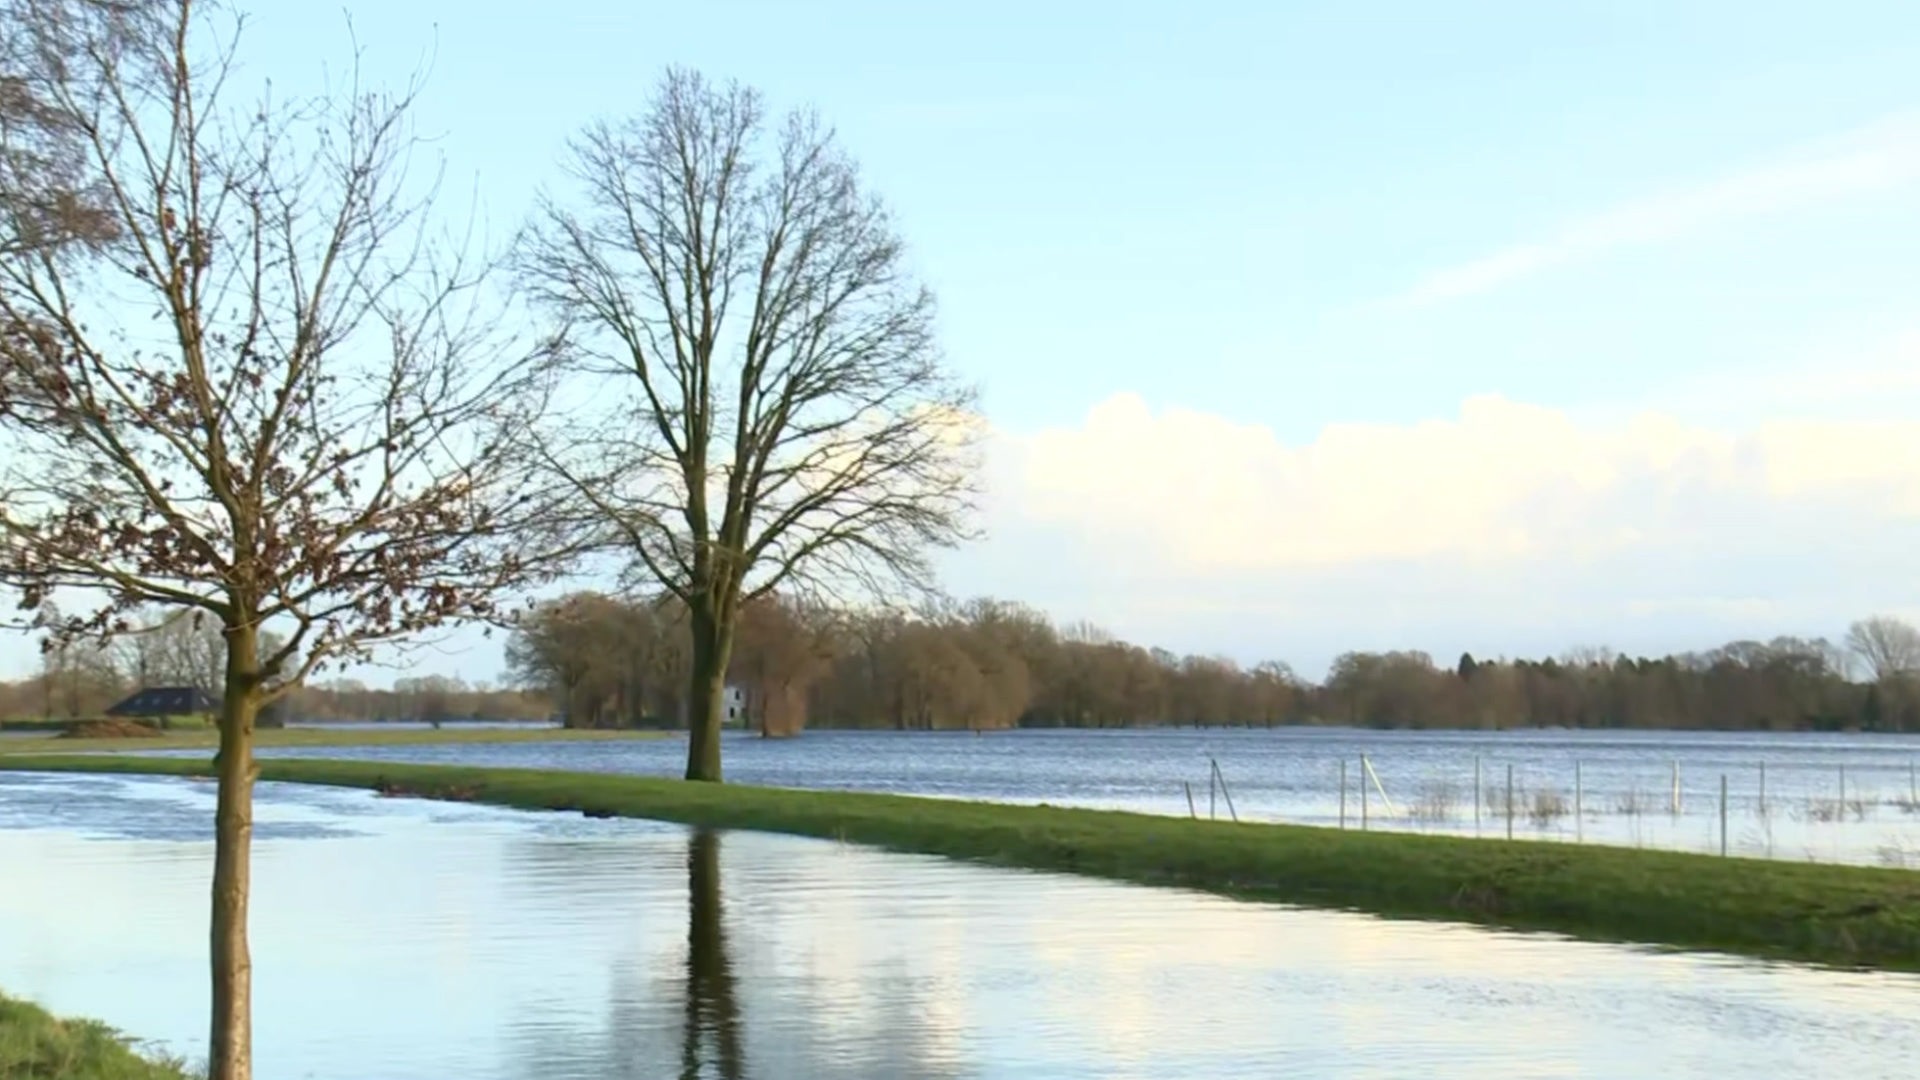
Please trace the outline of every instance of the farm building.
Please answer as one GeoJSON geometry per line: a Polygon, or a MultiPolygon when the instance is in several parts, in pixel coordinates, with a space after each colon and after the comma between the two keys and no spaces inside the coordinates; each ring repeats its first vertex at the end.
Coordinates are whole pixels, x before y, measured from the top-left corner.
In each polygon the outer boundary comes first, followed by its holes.
{"type": "Polygon", "coordinates": [[[171,717],[210,716],[218,712],[219,702],[211,695],[197,687],[143,687],[130,696],[105,710],[106,716],[126,719],[161,720],[171,717]]]}
{"type": "MultiPolygon", "coordinates": [[[[220,698],[197,687],[168,686],[164,687],[143,687],[130,696],[105,710],[106,716],[125,719],[148,721],[164,727],[170,719],[191,717],[212,720],[220,710],[220,698]]],[[[256,722],[256,727],[269,728],[285,726],[278,701],[261,713],[256,722]]]]}

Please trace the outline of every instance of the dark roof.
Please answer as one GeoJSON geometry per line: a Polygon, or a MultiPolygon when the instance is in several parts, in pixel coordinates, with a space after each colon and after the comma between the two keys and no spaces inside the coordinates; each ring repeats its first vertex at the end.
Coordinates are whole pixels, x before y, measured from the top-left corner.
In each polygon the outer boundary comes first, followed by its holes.
{"type": "Polygon", "coordinates": [[[205,691],[195,687],[144,687],[131,696],[107,709],[106,716],[158,717],[218,712],[218,702],[205,691]]]}

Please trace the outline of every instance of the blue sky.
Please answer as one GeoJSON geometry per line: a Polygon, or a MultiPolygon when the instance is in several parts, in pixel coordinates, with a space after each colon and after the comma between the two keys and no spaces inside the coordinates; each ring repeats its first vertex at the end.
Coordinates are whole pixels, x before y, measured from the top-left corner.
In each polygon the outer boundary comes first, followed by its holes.
{"type": "MultiPolygon", "coordinates": [[[[956,367],[981,382],[994,436],[987,542],[948,561],[952,590],[1014,597],[1173,649],[1285,659],[1314,675],[1343,648],[1420,647],[1441,655],[1555,652],[1580,642],[1659,652],[1783,632],[1838,635],[1851,617],[1920,608],[1920,287],[1920,9],[1901,3],[1526,2],[1189,4],[717,2],[667,5],[565,0],[526,4],[348,0],[370,82],[395,81],[432,54],[421,111],[457,189],[479,191],[497,232],[516,225],[569,135],[590,119],[641,110],[663,64],[682,63],[759,86],[775,106],[817,106],[895,209],[919,269],[942,299],[944,341],[956,367]]],[[[300,85],[349,48],[341,5],[260,5],[243,46],[247,75],[300,85]]],[[[497,643],[426,662],[471,675],[498,667],[497,643]]]]}

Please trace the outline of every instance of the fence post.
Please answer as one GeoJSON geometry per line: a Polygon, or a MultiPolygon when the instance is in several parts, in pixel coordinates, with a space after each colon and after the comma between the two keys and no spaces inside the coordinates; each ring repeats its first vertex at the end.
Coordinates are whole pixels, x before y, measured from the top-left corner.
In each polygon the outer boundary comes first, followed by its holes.
{"type": "Polygon", "coordinates": [[[1190,813],[1190,819],[1197,819],[1197,812],[1190,782],[1183,781],[1183,784],[1190,813]]]}
{"type": "Polygon", "coordinates": [[[1720,855],[1725,858],[1728,853],[1728,815],[1727,776],[1723,773],[1720,777],[1720,800],[1719,804],[1720,822],[1720,855]]]}
{"type": "Polygon", "coordinates": [[[1213,774],[1217,779],[1223,796],[1228,806],[1231,820],[1237,824],[1237,813],[1231,795],[1230,789],[1224,777],[1224,773],[1217,764],[1217,760],[1210,758],[1210,762],[1213,774]]]}
{"type": "Polygon", "coordinates": [[[1476,836],[1480,835],[1482,819],[1482,758],[1476,754],[1474,760],[1474,819],[1476,836]]]}
{"type": "Polygon", "coordinates": [[[1373,784],[1374,793],[1378,794],[1389,815],[1402,816],[1400,812],[1384,789],[1384,785],[1378,779],[1377,771],[1372,768],[1370,761],[1363,756],[1364,775],[1360,778],[1363,785],[1370,779],[1373,784]]]}
{"type": "Polygon", "coordinates": [[[1763,759],[1759,764],[1759,814],[1763,818],[1768,816],[1766,789],[1766,766],[1763,759]]]}
{"type": "Polygon", "coordinates": [[[1677,817],[1682,811],[1682,799],[1679,764],[1676,758],[1672,763],[1671,782],[1670,813],[1677,817]]]}
{"type": "Polygon", "coordinates": [[[1361,818],[1361,831],[1367,831],[1369,823],[1369,802],[1368,789],[1366,781],[1367,771],[1367,756],[1363,753],[1360,757],[1361,768],[1360,774],[1361,818]]]}
{"type": "Polygon", "coordinates": [[[1584,843],[1583,785],[1581,763],[1576,759],[1575,764],[1575,804],[1576,826],[1576,843],[1584,843]]]}
{"type": "Polygon", "coordinates": [[[1506,767],[1506,836],[1509,841],[1513,838],[1514,810],[1513,767],[1509,762],[1506,767]]]}
{"type": "Polygon", "coordinates": [[[1346,828],[1347,805],[1347,765],[1344,758],[1339,761],[1339,828],[1343,830],[1346,828]]]}
{"type": "Polygon", "coordinates": [[[1839,813],[1844,815],[1846,799],[1846,768],[1844,763],[1838,766],[1839,784],[1839,813]]]}

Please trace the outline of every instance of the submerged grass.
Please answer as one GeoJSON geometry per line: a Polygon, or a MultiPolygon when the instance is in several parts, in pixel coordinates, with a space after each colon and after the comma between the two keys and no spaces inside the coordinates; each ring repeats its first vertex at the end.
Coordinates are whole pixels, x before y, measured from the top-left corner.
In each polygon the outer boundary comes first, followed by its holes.
{"type": "MultiPolygon", "coordinates": [[[[654,731],[541,728],[468,728],[447,727],[439,729],[367,729],[281,728],[256,730],[254,739],[258,747],[324,747],[512,743],[576,741],[622,741],[668,737],[666,733],[654,731]]],[[[218,732],[211,729],[163,732],[156,737],[133,739],[101,739],[9,737],[0,741],[0,759],[8,756],[186,749],[213,749],[218,745],[218,732]]]]}
{"type": "MultiPolygon", "coordinates": [[[[260,762],[261,779],[361,788],[530,809],[560,810],[812,836],[1005,866],[1065,872],[1271,901],[1350,909],[1397,917],[1435,918],[1673,947],[1715,949],[1760,957],[1920,971],[1920,873],[1898,869],[1807,864],[1622,848],[1194,820],[1148,814],[997,804],[891,795],[714,785],[634,776],[280,758],[260,762]]],[[[107,756],[0,759],[0,769],[207,776],[208,761],[107,756]]]]}
{"type": "Polygon", "coordinates": [[[148,1058],[137,1053],[126,1039],[100,1021],[56,1018],[37,1005],[0,995],[0,1078],[7,1080],[185,1080],[191,1075],[181,1063],[148,1058]]]}

